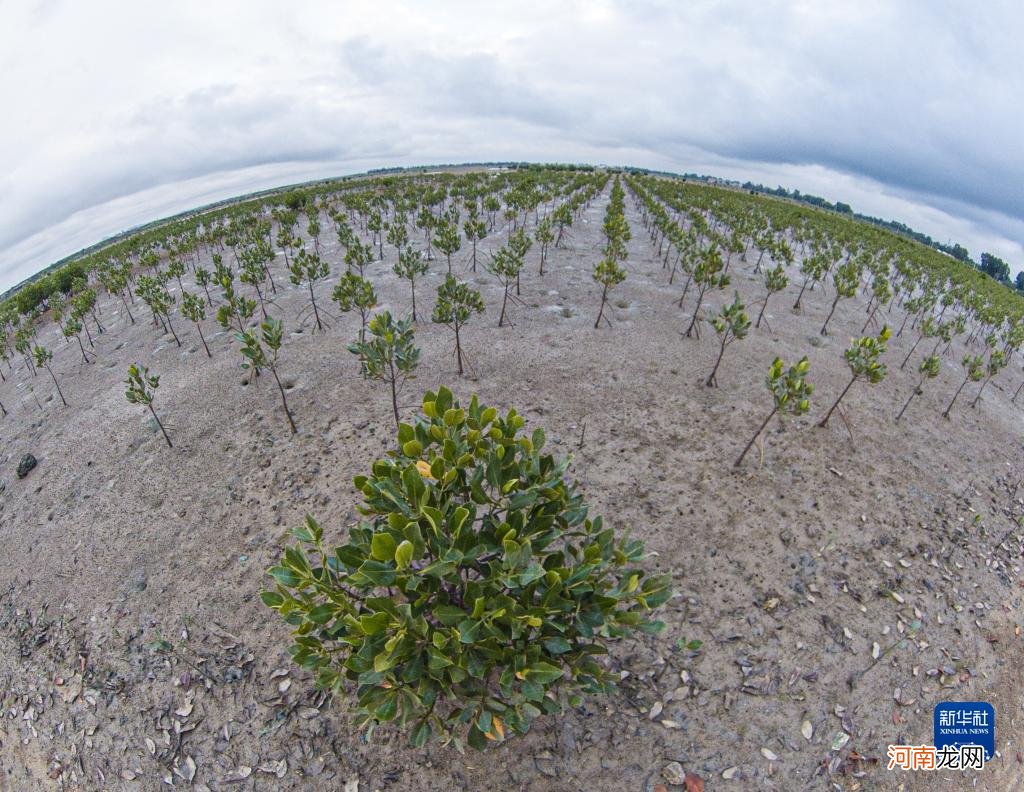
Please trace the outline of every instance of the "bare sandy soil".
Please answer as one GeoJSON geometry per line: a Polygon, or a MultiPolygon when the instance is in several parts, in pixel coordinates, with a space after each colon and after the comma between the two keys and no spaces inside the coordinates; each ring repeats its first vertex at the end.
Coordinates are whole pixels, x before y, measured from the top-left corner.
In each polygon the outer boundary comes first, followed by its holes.
{"type": "MultiPolygon", "coordinates": [[[[599,292],[591,278],[608,191],[585,212],[566,248],[553,250],[544,279],[537,276],[535,247],[512,327],[496,328],[501,292],[493,277],[475,274],[489,308],[464,333],[477,380],[457,379],[448,330],[424,321],[416,328],[423,353],[419,379],[403,393],[404,418],[411,418],[423,390],[442,384],[500,407],[515,406],[574,460],[570,471],[583,483],[594,513],[645,538],[656,570],[672,572],[678,595],[663,608],[664,635],[617,644],[612,659],[625,676],[620,693],[539,723],[530,735],[465,758],[434,745],[414,751],[400,734],[381,728],[368,745],[348,723],[345,697],[328,702],[287,658],[288,628],[258,601],[265,573],[307,511],[340,543],[359,499],[350,482],[393,442],[389,402],[383,387],[364,381],[345,345],[356,335],[358,316],[334,317],[328,332],[291,334],[280,362],[300,434],[291,436],[271,379],[245,387],[235,340],[205,324],[214,358],[207,360],[194,328],[176,320],[183,348],[157,333],[140,303],[135,326],[104,297],[98,362],[90,366],[47,325],[41,341],[51,347],[70,407],[62,408],[49,380],[22,372],[0,389],[11,415],[0,422],[0,543],[0,790],[165,788],[405,790],[649,790],[673,780],[671,761],[704,779],[708,789],[1011,789],[1021,782],[1021,515],[1024,511],[1021,413],[1009,401],[1021,372],[1016,363],[1001,373],[973,411],[966,390],[948,423],[939,415],[961,379],[959,343],[899,426],[891,420],[918,377],[897,368],[915,336],[894,339],[886,358],[891,375],[875,389],[859,382],[844,403],[848,425],[813,426],[848,379],[841,350],[864,322],[865,298],[842,303],[826,339],[817,334],[828,305],[820,290],[806,296],[803,315],[792,314],[795,286],[772,298],[766,326],[729,348],[715,390],[703,386],[718,346],[707,323],[699,340],[682,338],[693,296],[681,310],[629,197],[626,212],[633,231],[626,282],[612,292],[612,329],[593,330],[599,292]],[[934,702],[978,699],[996,704],[998,757],[980,773],[912,774],[886,770],[889,743],[931,743],[934,702]],[[762,377],[775,354],[791,360],[809,354],[816,391],[810,415],[771,428],[738,473],[731,463],[771,407],[762,377]],[[122,382],[129,362],[145,362],[162,377],[156,405],[177,446],[170,451],[141,410],[125,402],[122,382]],[[40,465],[21,481],[13,470],[28,451],[40,465]],[[698,652],[677,647],[701,640],[698,652]]],[[[394,249],[369,269],[386,309],[406,311],[409,289],[390,272],[394,249]]],[[[278,257],[276,313],[293,333],[308,296],[288,283],[278,257]]],[[[751,263],[733,262],[733,284],[750,305],[764,293],[751,263]]],[[[441,258],[417,292],[425,316],[445,266],[441,258]]],[[[324,306],[343,266],[336,245],[328,245],[333,279],[317,288],[324,306]]],[[[711,297],[714,307],[732,297],[732,287],[711,297]]]]}

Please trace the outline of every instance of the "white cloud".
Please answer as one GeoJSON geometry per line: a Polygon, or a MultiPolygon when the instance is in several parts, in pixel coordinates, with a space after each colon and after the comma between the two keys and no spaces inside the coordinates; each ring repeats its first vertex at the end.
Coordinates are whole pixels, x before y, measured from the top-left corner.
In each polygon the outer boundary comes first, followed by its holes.
{"type": "Polygon", "coordinates": [[[851,203],[857,210],[901,220],[937,239],[961,241],[977,256],[988,249],[1023,267],[1024,155],[1018,144],[1024,69],[1015,39],[1023,13],[1000,2],[970,9],[949,3],[670,2],[478,3],[181,2],[161,5],[123,2],[2,4],[5,24],[0,33],[1,98],[9,120],[0,133],[0,289],[58,258],[134,224],[252,189],[377,166],[495,159],[584,160],[702,171],[790,187],[851,203]]]}

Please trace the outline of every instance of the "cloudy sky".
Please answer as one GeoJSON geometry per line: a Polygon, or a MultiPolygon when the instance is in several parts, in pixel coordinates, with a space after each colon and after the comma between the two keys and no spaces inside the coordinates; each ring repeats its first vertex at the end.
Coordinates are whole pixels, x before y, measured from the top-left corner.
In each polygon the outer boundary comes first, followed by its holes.
{"type": "Polygon", "coordinates": [[[1024,268],[1024,48],[1024,12],[1018,2],[963,3],[934,0],[835,2],[588,0],[577,2],[329,2],[90,0],[0,0],[0,101],[6,121],[0,126],[0,291],[70,252],[137,224],[250,190],[383,166],[490,160],[583,161],[694,171],[794,188],[850,203],[858,211],[899,219],[941,241],[960,241],[977,258],[984,249],[1006,258],[1015,272],[1024,268]]]}

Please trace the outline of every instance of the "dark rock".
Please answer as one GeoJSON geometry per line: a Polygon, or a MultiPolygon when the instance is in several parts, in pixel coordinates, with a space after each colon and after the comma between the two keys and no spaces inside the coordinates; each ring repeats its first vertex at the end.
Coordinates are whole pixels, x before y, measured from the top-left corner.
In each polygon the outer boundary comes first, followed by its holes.
{"type": "Polygon", "coordinates": [[[37,465],[37,459],[30,453],[24,455],[18,465],[16,470],[18,478],[21,479],[25,478],[37,465]]]}

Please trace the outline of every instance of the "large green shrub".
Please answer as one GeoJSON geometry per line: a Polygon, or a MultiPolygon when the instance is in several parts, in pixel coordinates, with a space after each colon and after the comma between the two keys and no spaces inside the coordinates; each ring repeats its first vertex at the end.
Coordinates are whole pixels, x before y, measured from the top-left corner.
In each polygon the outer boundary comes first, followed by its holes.
{"type": "Polygon", "coordinates": [[[535,717],[577,704],[583,695],[609,691],[618,677],[597,658],[606,653],[608,641],[635,631],[656,632],[664,626],[648,615],[670,597],[668,576],[648,576],[641,566],[643,543],[605,528],[600,517],[590,518],[581,494],[565,475],[568,463],[543,452],[544,431],[520,435],[525,420],[512,409],[503,417],[473,397],[464,410],[446,388],[424,395],[422,418],[398,428],[398,448],[373,464],[370,476],[356,476],[366,519],[350,529],[347,543],[331,551],[324,547],[322,530],[311,516],[295,534],[302,544],[286,549],[280,564],[270,570],[276,590],[262,593],[263,601],[294,627],[293,660],[314,674],[319,686],[336,690],[354,682],[360,726],[392,721],[405,728],[416,747],[433,737],[479,749],[509,733],[526,733],[535,717]]]}

